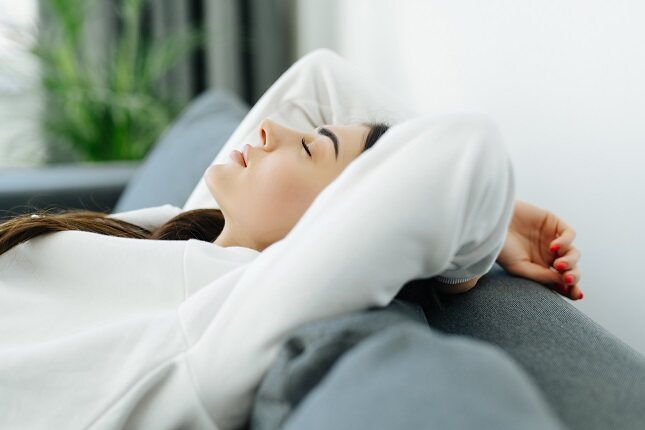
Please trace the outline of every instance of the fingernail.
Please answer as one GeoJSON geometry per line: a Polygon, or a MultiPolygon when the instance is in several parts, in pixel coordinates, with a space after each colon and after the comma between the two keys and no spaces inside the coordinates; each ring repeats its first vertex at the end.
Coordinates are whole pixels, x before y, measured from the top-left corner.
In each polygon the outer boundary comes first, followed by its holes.
{"type": "Polygon", "coordinates": [[[573,283],[573,276],[571,275],[566,275],[564,278],[566,283],[570,284],[573,283]]]}
{"type": "Polygon", "coordinates": [[[583,298],[584,296],[584,295],[581,291],[579,298],[579,300],[583,298]]]}
{"type": "Polygon", "coordinates": [[[559,250],[560,248],[560,244],[556,244],[554,245],[550,248],[551,252],[555,252],[559,250]]]}
{"type": "Polygon", "coordinates": [[[556,267],[559,270],[564,270],[566,268],[566,264],[563,262],[561,262],[557,264],[556,267]]]}

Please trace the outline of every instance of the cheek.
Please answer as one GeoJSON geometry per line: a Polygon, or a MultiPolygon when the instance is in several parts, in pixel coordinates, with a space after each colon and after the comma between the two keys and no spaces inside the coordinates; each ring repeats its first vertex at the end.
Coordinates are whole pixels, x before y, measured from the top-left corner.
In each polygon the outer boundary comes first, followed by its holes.
{"type": "Polygon", "coordinates": [[[249,176],[248,190],[254,201],[260,206],[257,210],[263,210],[267,214],[289,218],[303,214],[317,194],[317,185],[314,177],[306,169],[290,166],[281,167],[266,165],[249,176]]]}
{"type": "Polygon", "coordinates": [[[283,157],[276,154],[272,154],[251,167],[243,181],[243,191],[246,195],[244,204],[245,208],[242,216],[247,217],[246,223],[260,223],[268,229],[288,230],[297,222],[319,193],[319,180],[314,169],[305,164],[306,160],[291,156],[287,154],[283,157]]]}
{"type": "Polygon", "coordinates": [[[323,188],[325,180],[320,173],[305,164],[306,160],[295,157],[274,154],[245,169],[229,165],[210,166],[204,174],[205,182],[221,208],[245,229],[262,238],[268,232],[285,232],[291,229],[304,213],[323,188]]]}

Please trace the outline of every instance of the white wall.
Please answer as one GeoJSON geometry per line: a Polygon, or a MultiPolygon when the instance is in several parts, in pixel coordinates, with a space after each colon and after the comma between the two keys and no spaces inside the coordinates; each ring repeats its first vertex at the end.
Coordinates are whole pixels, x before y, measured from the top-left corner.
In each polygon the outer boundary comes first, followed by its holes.
{"type": "Polygon", "coordinates": [[[403,92],[420,109],[428,113],[467,111],[486,113],[498,123],[515,164],[518,198],[552,210],[577,230],[576,246],[581,252],[581,286],[586,298],[570,303],[645,355],[645,284],[643,278],[645,235],[645,24],[645,1],[560,0],[556,2],[517,0],[397,0],[302,0],[298,3],[300,23],[299,56],[317,47],[330,47],[368,71],[386,84],[403,92]],[[321,17],[337,21],[329,27],[321,17]]]}

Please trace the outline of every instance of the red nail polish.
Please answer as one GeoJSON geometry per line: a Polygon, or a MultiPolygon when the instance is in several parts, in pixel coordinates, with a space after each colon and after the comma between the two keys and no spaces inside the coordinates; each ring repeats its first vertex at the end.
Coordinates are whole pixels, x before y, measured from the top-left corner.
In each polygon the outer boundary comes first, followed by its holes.
{"type": "Polygon", "coordinates": [[[584,295],[581,291],[580,295],[579,300],[583,298],[584,296],[584,295]]]}
{"type": "Polygon", "coordinates": [[[571,275],[566,275],[564,279],[565,279],[565,283],[566,282],[569,284],[573,283],[573,276],[571,275]]]}
{"type": "Polygon", "coordinates": [[[550,248],[551,252],[557,252],[560,248],[561,247],[560,244],[556,244],[554,245],[550,248]]]}
{"type": "Polygon", "coordinates": [[[563,262],[561,262],[557,264],[556,268],[559,270],[564,270],[566,268],[566,264],[563,262]]]}

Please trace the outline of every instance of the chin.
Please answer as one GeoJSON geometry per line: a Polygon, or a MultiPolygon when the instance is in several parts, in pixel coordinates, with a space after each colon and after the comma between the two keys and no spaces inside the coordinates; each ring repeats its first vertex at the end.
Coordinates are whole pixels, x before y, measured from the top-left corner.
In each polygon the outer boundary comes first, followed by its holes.
{"type": "Polygon", "coordinates": [[[215,197],[215,192],[213,191],[222,187],[222,182],[221,169],[222,165],[210,165],[206,170],[203,175],[203,179],[207,187],[213,196],[215,197]]]}
{"type": "Polygon", "coordinates": [[[209,176],[211,175],[219,168],[217,164],[213,164],[209,166],[208,166],[204,172],[203,177],[205,179],[209,176]]]}

